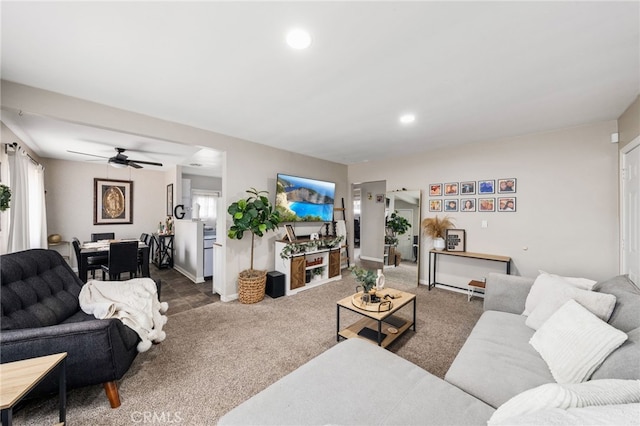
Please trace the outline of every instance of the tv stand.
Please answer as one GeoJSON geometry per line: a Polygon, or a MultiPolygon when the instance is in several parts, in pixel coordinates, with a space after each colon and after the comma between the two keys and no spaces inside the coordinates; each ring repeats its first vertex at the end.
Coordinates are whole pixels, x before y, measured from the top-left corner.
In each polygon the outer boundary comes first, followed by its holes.
{"type": "MultiPolygon", "coordinates": [[[[289,257],[285,259],[281,258],[280,254],[288,242],[283,240],[280,240],[275,243],[276,260],[275,258],[275,269],[285,275],[285,295],[292,295],[304,290],[318,286],[333,281],[342,279],[341,272],[341,247],[337,246],[332,248],[324,248],[293,254],[289,257]],[[310,280],[306,275],[311,275],[310,280]]],[[[309,240],[298,239],[292,244],[308,242],[309,240]]]]}

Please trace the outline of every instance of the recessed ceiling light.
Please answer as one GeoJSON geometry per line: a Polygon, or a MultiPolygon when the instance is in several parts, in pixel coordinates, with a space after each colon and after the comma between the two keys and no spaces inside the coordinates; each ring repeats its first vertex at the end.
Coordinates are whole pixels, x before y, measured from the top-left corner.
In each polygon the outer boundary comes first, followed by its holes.
{"type": "Polygon", "coordinates": [[[302,29],[293,29],[287,34],[286,39],[287,44],[292,48],[300,50],[305,49],[309,47],[311,43],[311,38],[308,32],[302,29]]]}
{"type": "Polygon", "coordinates": [[[405,114],[400,117],[400,122],[403,124],[409,124],[414,122],[416,118],[414,114],[405,114]]]}

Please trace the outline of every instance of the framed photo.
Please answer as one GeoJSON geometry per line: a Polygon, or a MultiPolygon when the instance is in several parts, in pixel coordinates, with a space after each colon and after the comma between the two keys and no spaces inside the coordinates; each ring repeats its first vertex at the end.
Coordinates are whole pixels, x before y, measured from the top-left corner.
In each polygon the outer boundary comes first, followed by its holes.
{"type": "Polygon", "coordinates": [[[466,182],[460,182],[460,195],[475,195],[476,193],[476,182],[474,181],[468,181],[466,182]]]}
{"type": "Polygon", "coordinates": [[[433,200],[429,200],[429,211],[432,212],[441,212],[442,210],[442,200],[438,199],[431,199],[433,200]]]}
{"type": "Polygon", "coordinates": [[[286,235],[290,242],[294,242],[296,239],[296,238],[293,226],[290,224],[286,224],[285,227],[286,235]]]}
{"type": "Polygon", "coordinates": [[[385,202],[385,194],[376,194],[376,203],[381,203],[385,202]]]}
{"type": "Polygon", "coordinates": [[[173,184],[168,184],[167,186],[166,215],[169,216],[173,216],[173,184]]]}
{"type": "Polygon", "coordinates": [[[466,234],[465,230],[461,229],[447,229],[445,233],[445,249],[448,251],[458,252],[462,252],[466,251],[466,234]]]}
{"type": "Polygon", "coordinates": [[[460,211],[463,212],[475,212],[476,210],[476,200],[473,198],[469,198],[465,199],[460,199],[460,211]]]}
{"type": "Polygon", "coordinates": [[[516,210],[516,198],[514,197],[502,197],[498,198],[498,211],[501,212],[515,212],[516,210]]]}
{"type": "Polygon", "coordinates": [[[495,210],[495,198],[478,198],[478,211],[485,212],[494,212],[495,210]]]}
{"type": "Polygon", "coordinates": [[[430,184],[429,187],[429,196],[441,196],[442,194],[442,184],[430,184]]]}
{"type": "Polygon", "coordinates": [[[94,225],[123,224],[133,224],[133,181],[127,181],[104,179],[94,178],[94,225]]]}
{"type": "Polygon", "coordinates": [[[508,178],[506,179],[499,179],[498,181],[498,185],[497,192],[500,193],[516,193],[516,179],[514,178],[508,178]]]}
{"type": "Polygon", "coordinates": [[[458,210],[458,200],[456,199],[445,199],[444,202],[444,211],[447,212],[457,212],[458,210]]]}
{"type": "Polygon", "coordinates": [[[458,195],[458,184],[457,182],[454,182],[450,183],[445,183],[444,186],[444,194],[445,196],[458,195]]]}
{"type": "Polygon", "coordinates": [[[478,181],[478,194],[491,194],[495,193],[495,180],[480,180],[482,181],[478,181]]]}

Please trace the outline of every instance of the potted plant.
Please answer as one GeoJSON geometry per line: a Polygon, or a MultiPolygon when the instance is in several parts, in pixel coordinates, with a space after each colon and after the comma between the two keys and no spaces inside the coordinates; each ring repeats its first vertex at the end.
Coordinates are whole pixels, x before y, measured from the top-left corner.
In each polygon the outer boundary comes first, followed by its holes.
{"type": "Polygon", "coordinates": [[[407,219],[399,215],[395,210],[386,221],[386,227],[391,233],[391,240],[395,240],[395,244],[397,244],[397,235],[402,235],[406,233],[411,226],[411,225],[407,219]]]}
{"type": "Polygon", "coordinates": [[[0,211],[4,211],[10,207],[11,191],[9,187],[5,185],[1,184],[0,185],[0,211]]]}
{"type": "Polygon", "coordinates": [[[362,268],[358,266],[354,266],[350,269],[354,276],[356,280],[361,284],[356,287],[356,293],[361,286],[364,293],[368,293],[375,287],[377,278],[377,274],[373,271],[362,268]]]}
{"type": "Polygon", "coordinates": [[[233,223],[228,232],[228,238],[241,240],[247,232],[251,233],[251,244],[250,269],[241,271],[238,278],[239,299],[241,303],[256,303],[264,298],[266,279],[266,270],[255,270],[253,265],[254,255],[254,241],[256,236],[261,237],[268,231],[277,229],[280,222],[279,213],[275,210],[267,197],[268,191],[260,191],[253,188],[246,191],[250,196],[232,203],[227,210],[232,217],[233,223]]]}
{"type": "Polygon", "coordinates": [[[441,219],[437,215],[433,218],[425,218],[421,223],[423,232],[428,236],[432,238],[434,243],[434,249],[439,250],[443,250],[445,246],[444,238],[447,229],[453,228],[454,224],[452,219],[446,216],[441,219]]]}

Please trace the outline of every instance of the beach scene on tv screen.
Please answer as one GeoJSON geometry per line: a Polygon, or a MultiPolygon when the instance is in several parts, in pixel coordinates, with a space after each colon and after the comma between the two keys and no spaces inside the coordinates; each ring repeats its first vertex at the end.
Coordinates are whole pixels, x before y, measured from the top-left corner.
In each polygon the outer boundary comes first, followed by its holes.
{"type": "Polygon", "coordinates": [[[278,174],[276,196],[276,208],[280,214],[282,222],[311,222],[316,221],[329,222],[333,220],[333,213],[335,190],[335,183],[300,177],[278,174]]]}

